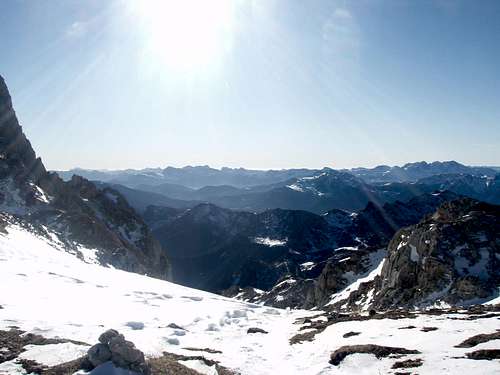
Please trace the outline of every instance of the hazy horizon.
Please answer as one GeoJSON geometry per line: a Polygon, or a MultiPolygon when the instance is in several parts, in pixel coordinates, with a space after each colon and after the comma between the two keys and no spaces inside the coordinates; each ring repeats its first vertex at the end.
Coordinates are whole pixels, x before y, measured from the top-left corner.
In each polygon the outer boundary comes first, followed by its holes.
{"type": "Polygon", "coordinates": [[[108,168],[86,168],[77,166],[67,169],[53,169],[51,170],[64,171],[78,170],[99,171],[105,172],[118,171],[133,170],[156,169],[165,169],[170,167],[178,169],[187,168],[207,167],[212,169],[221,170],[225,168],[237,170],[236,169],[254,170],[263,171],[280,170],[303,169],[320,170],[324,168],[339,169],[367,168],[368,169],[380,166],[400,167],[410,163],[426,162],[429,164],[435,162],[442,162],[455,161],[466,166],[477,167],[481,167],[500,168],[500,165],[469,164],[461,163],[460,161],[452,160],[443,160],[439,161],[435,160],[431,161],[425,160],[419,160],[417,161],[411,161],[407,163],[391,165],[392,164],[385,164],[353,166],[340,168],[336,168],[331,166],[306,167],[274,168],[249,168],[242,166],[235,166],[237,167],[222,165],[224,166],[214,166],[206,164],[204,165],[184,165],[176,166],[172,165],[158,166],[147,166],[140,168],[106,169],[108,168]]]}
{"type": "Polygon", "coordinates": [[[327,166],[335,169],[403,164],[416,161],[455,160],[467,165],[500,166],[500,1],[435,0],[417,1],[378,0],[305,2],[294,0],[133,1],[123,0],[97,1],[58,0],[43,2],[7,0],[0,3],[0,40],[2,47],[0,74],[6,79],[21,126],[49,170],[66,170],[79,166],[85,169],[140,169],[157,165],[206,165],[253,169],[321,168],[327,166]]]}

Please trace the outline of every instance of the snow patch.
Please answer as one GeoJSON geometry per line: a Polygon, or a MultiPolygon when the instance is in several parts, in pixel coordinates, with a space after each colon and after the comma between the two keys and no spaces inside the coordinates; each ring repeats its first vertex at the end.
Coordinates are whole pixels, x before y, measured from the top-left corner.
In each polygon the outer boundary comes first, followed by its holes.
{"type": "Polygon", "coordinates": [[[58,364],[71,361],[87,354],[89,346],[85,345],[79,345],[71,343],[62,343],[58,344],[38,345],[28,345],[24,347],[25,350],[17,357],[21,359],[33,360],[41,364],[48,366],[54,366],[58,364]]]}
{"type": "Polygon", "coordinates": [[[254,240],[255,243],[271,247],[279,246],[283,246],[286,245],[287,241],[286,239],[284,240],[276,239],[272,239],[268,237],[255,237],[254,240]]]}
{"type": "Polygon", "coordinates": [[[313,262],[306,262],[301,264],[300,263],[300,267],[301,271],[307,271],[312,269],[315,265],[315,263],[313,262]]]}

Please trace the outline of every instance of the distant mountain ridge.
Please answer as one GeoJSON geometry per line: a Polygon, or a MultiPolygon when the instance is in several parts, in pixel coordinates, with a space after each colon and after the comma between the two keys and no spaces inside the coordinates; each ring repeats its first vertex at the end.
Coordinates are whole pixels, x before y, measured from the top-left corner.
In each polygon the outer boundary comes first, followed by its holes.
{"type": "Polygon", "coordinates": [[[163,168],[147,168],[139,170],[120,170],[112,171],[90,170],[82,169],[78,168],[67,171],[56,171],[63,179],[67,180],[74,174],[80,175],[90,180],[97,180],[105,182],[120,184],[134,188],[140,185],[146,185],[175,184],[195,189],[207,186],[228,185],[236,187],[246,187],[276,183],[293,178],[303,177],[317,174],[320,170],[299,169],[269,170],[265,171],[259,170],[249,170],[242,168],[229,168],[215,169],[208,166],[187,166],[180,168],[169,167],[163,168]]]}
{"type": "Polygon", "coordinates": [[[418,180],[435,175],[446,174],[469,174],[475,176],[481,176],[494,177],[498,172],[494,168],[467,166],[454,161],[445,161],[443,162],[437,161],[430,163],[423,161],[421,162],[409,163],[402,166],[395,166],[391,167],[387,166],[380,166],[373,168],[354,168],[348,171],[369,183],[400,182],[415,182],[418,180]]]}
{"type": "MultiPolygon", "coordinates": [[[[402,167],[392,167],[382,166],[370,169],[360,168],[349,170],[336,170],[328,168],[313,170],[254,171],[249,170],[224,168],[220,170],[204,167],[195,167],[156,169],[137,171],[92,172],[76,171],[87,177],[103,179],[105,185],[120,191],[134,208],[140,212],[144,212],[149,204],[175,208],[189,208],[201,203],[210,203],[225,208],[256,212],[277,208],[308,211],[319,214],[335,209],[354,211],[361,209],[369,202],[381,205],[388,202],[405,201],[422,194],[448,190],[463,195],[495,204],[500,204],[500,176],[494,169],[483,167],[470,167],[451,161],[430,163],[422,162],[407,164],[402,167]],[[207,182],[224,184],[207,185],[202,187],[193,187],[207,182]],[[264,181],[270,182],[265,184],[258,184],[264,181]]],[[[66,172],[61,175],[68,177],[70,173],[66,172]]]]}
{"type": "Polygon", "coordinates": [[[107,186],[119,191],[138,212],[144,213],[149,205],[176,208],[191,208],[201,203],[210,203],[225,208],[243,211],[260,212],[270,209],[304,210],[318,214],[322,214],[334,209],[353,211],[361,210],[370,202],[377,205],[409,200],[420,195],[441,191],[447,191],[495,204],[500,204],[500,174],[493,177],[464,174],[440,174],[420,179],[415,182],[398,182],[370,184],[348,172],[332,170],[326,170],[316,175],[299,178],[294,178],[273,184],[239,188],[227,185],[211,186],[195,189],[176,184],[142,185],[134,189],[118,184],[95,182],[100,186],[107,186]]]}
{"type": "MultiPolygon", "coordinates": [[[[144,185],[154,186],[164,184],[175,184],[194,189],[210,186],[228,185],[239,188],[251,187],[282,182],[290,179],[314,176],[334,169],[328,167],[316,169],[253,170],[242,168],[226,168],[216,169],[208,166],[188,166],[180,168],[169,167],[163,168],[148,168],[136,170],[131,169],[125,170],[91,170],[78,168],[66,171],[56,171],[63,179],[68,180],[74,173],[88,179],[119,184],[134,188],[144,185]]],[[[408,182],[438,174],[459,173],[492,177],[499,171],[493,168],[466,166],[455,161],[435,162],[429,163],[423,162],[409,163],[402,166],[379,166],[372,168],[361,168],[343,169],[338,171],[350,173],[360,178],[367,183],[400,182],[408,182]]]]}

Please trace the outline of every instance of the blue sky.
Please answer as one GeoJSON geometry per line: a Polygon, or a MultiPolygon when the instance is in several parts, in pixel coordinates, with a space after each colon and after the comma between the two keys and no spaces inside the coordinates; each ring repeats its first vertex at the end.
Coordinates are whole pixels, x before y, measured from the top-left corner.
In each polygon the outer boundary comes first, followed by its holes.
{"type": "Polygon", "coordinates": [[[500,1],[427,0],[369,0],[347,1],[255,0],[172,1],[92,0],[53,0],[49,1],[5,0],[0,2],[0,73],[7,81],[21,125],[49,169],[66,169],[74,167],[119,169],[165,166],[203,165],[260,168],[375,166],[421,160],[456,160],[467,164],[500,165],[500,1]]]}

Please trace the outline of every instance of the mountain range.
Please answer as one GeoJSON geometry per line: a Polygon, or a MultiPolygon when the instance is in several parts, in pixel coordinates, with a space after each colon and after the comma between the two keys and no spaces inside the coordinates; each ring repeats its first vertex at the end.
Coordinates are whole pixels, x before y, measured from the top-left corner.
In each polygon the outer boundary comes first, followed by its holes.
{"type": "Polygon", "coordinates": [[[98,172],[99,181],[93,182],[74,174],[66,182],[53,172],[47,172],[41,160],[36,155],[18,123],[4,79],[0,83],[0,104],[2,124],[0,131],[0,207],[4,226],[15,222],[41,235],[56,234],[52,240],[62,248],[84,259],[91,259],[105,265],[166,279],[197,288],[230,295],[245,289],[254,294],[259,290],[259,301],[279,306],[305,307],[324,306],[331,296],[357,277],[344,278],[345,274],[363,275],[382,258],[400,229],[419,223],[446,203],[464,196],[495,202],[499,199],[499,176],[490,168],[464,166],[454,162],[409,164],[403,167],[348,170],[339,171],[327,168],[316,170],[251,171],[240,169],[213,170],[208,167],[120,172],[98,172]],[[204,181],[227,182],[229,178],[234,185],[194,186],[204,181]],[[139,184],[135,188],[115,183],[122,177],[139,184]],[[372,182],[389,174],[393,182],[372,182]],[[153,177],[162,183],[146,184],[153,177]],[[189,181],[188,187],[174,183],[189,181]]]}
{"type": "MultiPolygon", "coordinates": [[[[426,333],[442,329],[447,340],[466,331],[474,336],[448,343],[438,367],[453,360],[498,360],[498,349],[483,349],[466,353],[461,349],[496,340],[499,332],[484,333],[481,327],[494,324],[500,311],[498,293],[500,282],[500,205],[500,176],[492,168],[464,166],[455,162],[415,163],[399,167],[378,167],[373,169],[253,171],[234,169],[213,170],[207,167],[119,172],[83,172],[85,176],[48,172],[19,125],[6,84],[0,76],[0,282],[6,286],[0,297],[0,373],[79,374],[119,373],[124,374],[202,373],[235,374],[227,366],[245,374],[275,372],[284,369],[290,361],[305,374],[310,373],[309,359],[314,356],[324,363],[314,364],[316,374],[335,371],[356,372],[340,363],[350,354],[389,357],[392,369],[422,366],[420,357],[398,362],[388,354],[425,356],[431,359],[437,345],[420,345],[419,350],[385,346],[389,342],[408,343],[407,329],[422,328],[411,335],[426,343],[435,341],[426,333]],[[116,330],[103,327],[118,327],[136,340],[146,355],[116,330]],[[331,352],[325,348],[341,340],[352,342],[331,352]],[[359,344],[357,336],[371,344],[359,344]],[[353,331],[366,326],[367,332],[353,331]]],[[[382,368],[378,363],[367,371],[378,374],[382,368]]]]}
{"type": "Polygon", "coordinates": [[[364,208],[369,201],[381,205],[398,201],[406,201],[422,194],[446,190],[494,204],[500,204],[500,175],[491,176],[468,174],[437,174],[411,182],[368,183],[349,172],[328,169],[313,176],[290,179],[272,184],[240,188],[228,185],[210,186],[196,189],[176,184],[140,185],[136,188],[107,182],[96,182],[96,184],[109,187],[120,192],[137,211],[141,213],[150,205],[178,208],[191,208],[201,203],[210,203],[228,209],[256,212],[277,208],[293,210],[304,210],[319,214],[323,214],[333,209],[340,209],[354,211],[364,208]]]}
{"type": "MultiPolygon", "coordinates": [[[[216,186],[227,185],[239,188],[245,188],[263,185],[268,185],[294,179],[313,176],[333,170],[327,167],[320,169],[293,169],[271,170],[253,170],[241,168],[226,168],[216,169],[208,166],[188,166],[180,168],[169,167],[163,168],[148,168],[136,170],[132,169],[122,170],[94,170],[78,168],[65,171],[56,171],[65,180],[70,179],[73,174],[79,175],[88,179],[119,184],[134,188],[166,184],[181,185],[191,189],[198,189],[208,186],[216,186]]],[[[415,182],[420,179],[439,174],[470,174],[476,176],[482,176],[493,177],[499,172],[499,167],[480,167],[466,166],[455,161],[435,162],[430,163],[422,162],[409,163],[402,166],[379,166],[372,168],[360,168],[344,169],[340,172],[348,172],[368,183],[403,182],[415,182]]]]}

